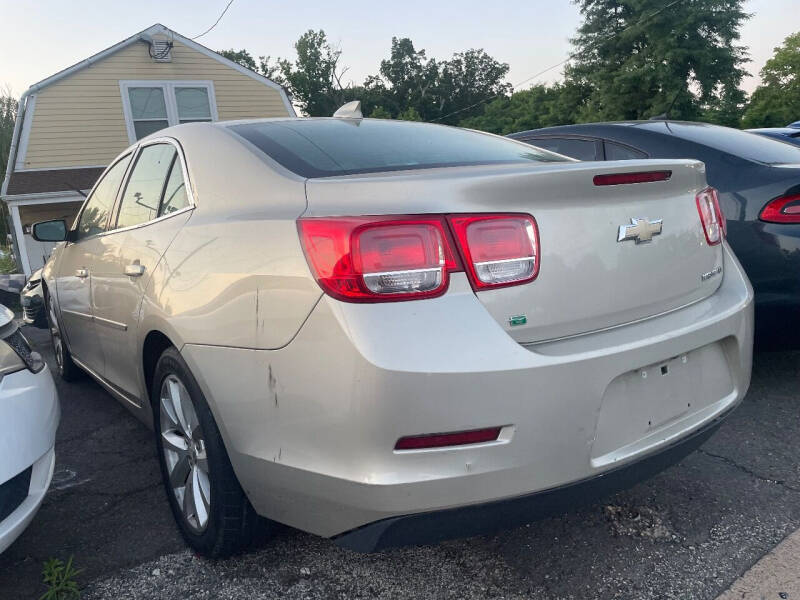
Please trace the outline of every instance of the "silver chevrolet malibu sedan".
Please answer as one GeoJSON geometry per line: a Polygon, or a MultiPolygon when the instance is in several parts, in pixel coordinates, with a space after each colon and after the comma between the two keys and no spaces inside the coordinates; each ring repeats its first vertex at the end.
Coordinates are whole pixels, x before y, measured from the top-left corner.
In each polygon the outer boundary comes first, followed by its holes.
{"type": "Polygon", "coordinates": [[[60,242],[43,271],[44,298],[60,375],[67,381],[86,371],[154,430],[169,503],[187,543],[203,555],[220,556],[239,550],[278,521],[362,551],[490,531],[564,510],[576,502],[621,488],[671,465],[706,440],[744,396],[750,382],[753,326],[751,286],[725,240],[725,221],[701,163],[693,160],[579,162],[494,135],[429,124],[366,119],[345,110],[345,116],[184,124],[143,139],[116,158],[95,186],[72,226],[56,220],[34,225],[36,239],[60,242]]]}

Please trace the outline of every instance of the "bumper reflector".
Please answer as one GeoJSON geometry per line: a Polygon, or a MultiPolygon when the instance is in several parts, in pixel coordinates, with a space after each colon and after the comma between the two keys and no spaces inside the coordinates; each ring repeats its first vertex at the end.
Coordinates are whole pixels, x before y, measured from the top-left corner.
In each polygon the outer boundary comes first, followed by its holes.
{"type": "Polygon", "coordinates": [[[455,446],[488,442],[497,440],[500,434],[502,427],[494,427],[482,429],[458,432],[429,434],[414,436],[403,437],[398,440],[395,446],[395,450],[408,450],[455,446]]]}

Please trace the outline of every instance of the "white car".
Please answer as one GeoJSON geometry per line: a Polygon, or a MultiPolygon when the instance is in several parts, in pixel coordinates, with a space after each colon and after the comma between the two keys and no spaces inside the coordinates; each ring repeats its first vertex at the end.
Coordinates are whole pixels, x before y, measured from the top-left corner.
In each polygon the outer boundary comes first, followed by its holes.
{"type": "Polygon", "coordinates": [[[44,295],[61,376],[70,380],[78,369],[88,372],[154,431],[170,506],[186,539],[197,551],[214,557],[237,550],[251,539],[256,514],[365,550],[524,522],[565,501],[628,483],[676,460],[702,442],[745,395],[750,379],[753,323],[751,286],[724,239],[724,220],[702,163],[692,160],[579,162],[508,139],[452,127],[345,116],[340,117],[184,124],[143,139],[119,156],[97,183],[71,229],[62,220],[36,223],[33,236],[59,242],[43,272],[44,295]]]}
{"type": "Polygon", "coordinates": [[[14,321],[14,313],[5,307],[0,305],[0,553],[10,546],[31,522],[42,502],[51,482],[55,458],[54,448],[55,436],[60,417],[60,409],[56,390],[50,371],[38,353],[33,352],[14,321]]]}

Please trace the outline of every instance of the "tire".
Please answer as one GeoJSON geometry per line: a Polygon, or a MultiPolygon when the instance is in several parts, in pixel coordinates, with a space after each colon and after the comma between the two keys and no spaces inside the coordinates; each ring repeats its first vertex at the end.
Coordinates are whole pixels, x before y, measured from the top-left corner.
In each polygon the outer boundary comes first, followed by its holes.
{"type": "Polygon", "coordinates": [[[164,351],[156,364],[151,393],[157,450],[165,489],[173,515],[186,542],[198,554],[211,558],[225,557],[245,549],[264,538],[268,528],[267,521],[256,514],[235,475],[218,428],[202,392],[183,359],[175,348],[171,347],[164,351]]]}
{"type": "Polygon", "coordinates": [[[66,342],[63,338],[62,331],[56,314],[49,297],[49,292],[45,289],[44,296],[44,309],[53,347],[58,374],[61,379],[65,381],[70,382],[77,380],[82,377],[83,372],[74,362],[66,342]]]}

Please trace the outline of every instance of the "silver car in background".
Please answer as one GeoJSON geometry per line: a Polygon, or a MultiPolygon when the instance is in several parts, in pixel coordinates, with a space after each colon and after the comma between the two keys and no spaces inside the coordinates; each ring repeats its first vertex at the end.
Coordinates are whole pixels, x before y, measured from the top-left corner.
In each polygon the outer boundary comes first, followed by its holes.
{"type": "Polygon", "coordinates": [[[95,186],[72,228],[57,220],[34,225],[37,240],[61,241],[44,269],[43,287],[60,373],[67,380],[85,370],[153,429],[170,505],[185,539],[196,551],[215,557],[242,549],[263,527],[265,517],[365,550],[481,532],[525,522],[586,498],[630,484],[676,461],[704,441],[745,395],[750,381],[753,323],[751,286],[724,239],[725,221],[701,163],[691,160],[582,163],[497,136],[436,125],[365,119],[355,114],[343,117],[184,124],[142,140],[116,158],[95,186]]]}

